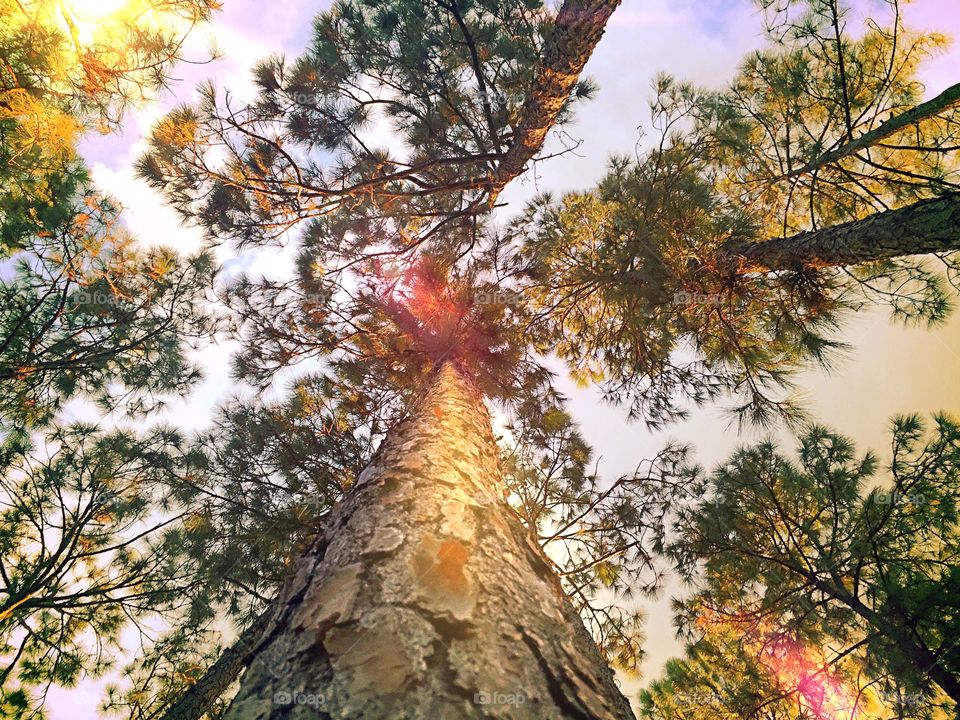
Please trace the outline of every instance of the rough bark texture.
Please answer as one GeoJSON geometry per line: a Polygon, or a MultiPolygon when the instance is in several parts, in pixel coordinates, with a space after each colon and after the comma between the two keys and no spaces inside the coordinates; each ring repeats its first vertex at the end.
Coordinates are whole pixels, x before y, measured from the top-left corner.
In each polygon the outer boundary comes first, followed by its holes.
{"type": "Polygon", "coordinates": [[[255,654],[226,717],[230,720],[261,718],[337,718],[459,720],[463,718],[576,719],[634,718],[631,710],[538,545],[530,537],[503,498],[504,488],[488,414],[472,381],[450,364],[443,364],[405,420],[388,434],[374,460],[332,515],[324,536],[304,555],[294,580],[277,601],[279,621],[255,654]]]}
{"type": "Polygon", "coordinates": [[[491,205],[506,184],[521,173],[542,146],[547,133],[567,101],[583,69],[603,35],[607,21],[622,0],[565,0],[556,18],[554,29],[544,48],[541,58],[535,70],[532,86],[522,109],[521,120],[515,131],[511,146],[498,166],[491,190],[491,205]]]}
{"type": "Polygon", "coordinates": [[[939,198],[921,201],[903,208],[874,214],[863,219],[793,236],[752,243],[731,244],[723,250],[719,260],[740,272],[757,272],[800,269],[806,267],[845,266],[903,256],[960,250],[960,193],[952,193],[939,198]]]}
{"type": "Polygon", "coordinates": [[[872,130],[862,134],[851,141],[821,155],[814,160],[788,173],[784,177],[789,178],[808,173],[827,164],[835,162],[861,150],[867,149],[897,132],[926,119],[939,115],[960,105],[960,83],[952,86],[939,95],[900,114],[892,117],[872,130]]]}

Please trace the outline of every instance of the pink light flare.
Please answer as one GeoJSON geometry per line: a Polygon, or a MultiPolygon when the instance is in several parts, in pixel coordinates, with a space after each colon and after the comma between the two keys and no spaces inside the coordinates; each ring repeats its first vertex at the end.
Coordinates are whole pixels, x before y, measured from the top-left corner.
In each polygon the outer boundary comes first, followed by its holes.
{"type": "Polygon", "coordinates": [[[860,695],[832,671],[820,650],[805,646],[795,639],[787,636],[779,636],[766,642],[761,655],[761,660],[773,677],[777,685],[785,694],[794,698],[800,707],[810,713],[818,720],[853,720],[857,717],[860,706],[860,695]]]}

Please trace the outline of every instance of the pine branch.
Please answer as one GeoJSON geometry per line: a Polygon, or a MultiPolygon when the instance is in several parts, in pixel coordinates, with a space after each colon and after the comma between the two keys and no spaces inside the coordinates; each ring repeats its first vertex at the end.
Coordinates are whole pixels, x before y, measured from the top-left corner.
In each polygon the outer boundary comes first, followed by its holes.
{"type": "MultiPolygon", "coordinates": [[[[810,173],[826,165],[837,162],[859,151],[869,148],[905,128],[941,114],[960,106],[960,82],[950,87],[935,97],[887,120],[875,128],[823,154],[799,168],[792,170],[779,178],[779,180],[788,179],[810,173]]],[[[927,148],[915,148],[922,151],[927,148]]]]}

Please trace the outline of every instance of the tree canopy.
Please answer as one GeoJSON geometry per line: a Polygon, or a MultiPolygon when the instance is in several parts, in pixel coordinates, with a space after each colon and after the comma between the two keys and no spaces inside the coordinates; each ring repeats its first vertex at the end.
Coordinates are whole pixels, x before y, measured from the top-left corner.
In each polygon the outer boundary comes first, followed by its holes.
{"type": "Polygon", "coordinates": [[[802,436],[795,457],[786,456],[771,442],[743,448],[708,476],[701,474],[685,488],[688,497],[678,508],[668,552],[696,590],[678,610],[679,631],[692,640],[685,658],[674,663],[644,697],[649,717],[669,717],[686,692],[703,691],[711,695],[696,713],[712,708],[733,717],[832,717],[843,711],[869,716],[947,717],[957,701],[958,573],[958,445],[960,430],[955,420],[940,415],[928,424],[915,415],[895,419],[892,426],[892,460],[883,469],[873,453],[858,456],[850,439],[815,425],[802,436]]]}

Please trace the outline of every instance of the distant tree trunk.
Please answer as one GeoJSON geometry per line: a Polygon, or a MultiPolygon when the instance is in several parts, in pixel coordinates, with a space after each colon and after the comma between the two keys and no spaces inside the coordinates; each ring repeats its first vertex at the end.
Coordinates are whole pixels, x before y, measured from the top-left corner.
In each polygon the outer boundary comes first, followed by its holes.
{"type": "Polygon", "coordinates": [[[566,103],[583,69],[603,35],[608,21],[622,0],[565,0],[557,15],[553,32],[547,41],[534,73],[534,78],[510,147],[498,166],[491,191],[491,204],[507,183],[522,172],[527,164],[542,147],[547,133],[566,103]]]}
{"type": "Polygon", "coordinates": [[[162,720],[197,720],[213,707],[216,702],[240,674],[258,648],[266,638],[275,612],[272,606],[264,612],[245,630],[241,634],[232,646],[223,651],[220,656],[194,684],[190,686],[174,705],[170,707],[162,717],[162,720]]]}
{"type": "MultiPolygon", "coordinates": [[[[921,676],[927,675],[960,707],[960,678],[951,673],[942,656],[942,650],[935,652],[925,646],[915,630],[916,625],[908,622],[908,627],[904,627],[893,619],[895,615],[889,605],[881,611],[871,608],[841,584],[832,584],[822,581],[814,574],[802,573],[810,583],[828,597],[832,598],[847,606],[896,646],[913,664],[921,676]]],[[[953,643],[944,643],[949,645],[947,652],[952,649],[953,643]]]]}
{"type": "Polygon", "coordinates": [[[952,193],[942,197],[921,201],[902,208],[874,214],[863,219],[789,237],[749,243],[732,243],[723,249],[719,261],[740,272],[759,272],[850,265],[905,256],[960,250],[960,193],[952,193]]]}
{"type": "Polygon", "coordinates": [[[329,518],[324,537],[302,559],[295,578],[278,599],[277,624],[257,650],[226,717],[230,720],[245,718],[425,719],[506,718],[630,719],[634,717],[611,672],[566,596],[551,566],[507,504],[489,417],[475,384],[449,362],[436,369],[427,390],[412,407],[407,418],[388,434],[374,459],[329,518]]]}
{"type": "Polygon", "coordinates": [[[859,151],[868,149],[894,134],[900,131],[960,106],[960,83],[953,85],[937,96],[906,111],[891,117],[885,122],[842,145],[824,153],[808,163],[785,174],[782,178],[790,178],[809,173],[830,163],[836,162],[859,151]]]}

